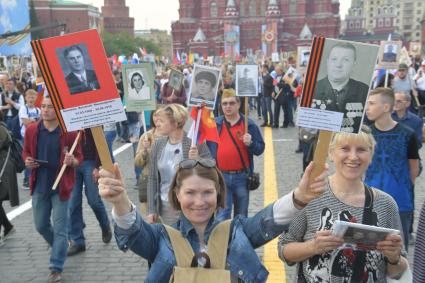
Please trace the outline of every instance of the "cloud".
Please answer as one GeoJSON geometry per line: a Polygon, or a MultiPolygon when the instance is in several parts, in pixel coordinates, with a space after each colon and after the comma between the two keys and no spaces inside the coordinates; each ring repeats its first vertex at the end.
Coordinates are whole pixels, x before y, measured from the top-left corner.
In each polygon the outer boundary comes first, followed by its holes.
{"type": "Polygon", "coordinates": [[[16,8],[17,4],[17,0],[0,0],[0,6],[1,6],[3,11],[5,11],[7,9],[12,10],[16,8]]]}
{"type": "Polygon", "coordinates": [[[4,13],[0,15],[0,24],[3,28],[4,33],[5,32],[13,30],[12,29],[12,24],[10,20],[9,15],[6,13],[4,13]]]}

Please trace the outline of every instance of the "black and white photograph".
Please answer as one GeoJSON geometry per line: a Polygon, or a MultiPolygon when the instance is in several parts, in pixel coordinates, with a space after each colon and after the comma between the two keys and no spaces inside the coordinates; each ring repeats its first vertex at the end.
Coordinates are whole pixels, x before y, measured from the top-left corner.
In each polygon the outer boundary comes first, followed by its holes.
{"type": "Polygon", "coordinates": [[[99,89],[100,87],[95,70],[94,72],[92,61],[88,53],[86,44],[82,43],[60,48],[56,48],[56,53],[66,80],[71,95],[78,94],[99,89]]]}
{"type": "Polygon", "coordinates": [[[176,90],[176,91],[180,91],[180,89],[181,89],[184,77],[183,73],[180,72],[174,69],[171,69],[170,75],[169,78],[169,86],[176,90]]]}
{"type": "Polygon", "coordinates": [[[320,66],[311,108],[343,113],[341,131],[352,133],[357,133],[360,128],[364,114],[365,106],[379,50],[379,46],[354,42],[330,39],[326,39],[322,56],[320,62],[320,66]]]}
{"type": "Polygon", "coordinates": [[[258,67],[257,65],[236,65],[236,96],[258,96],[258,79],[259,81],[258,67]]]}
{"type": "Polygon", "coordinates": [[[190,88],[189,106],[202,106],[205,102],[205,106],[210,109],[214,109],[216,100],[220,77],[221,77],[221,70],[218,68],[203,66],[199,65],[195,65],[194,68],[190,88]]]}
{"type": "Polygon", "coordinates": [[[299,46],[297,49],[297,69],[301,71],[305,70],[307,67],[310,57],[311,51],[311,47],[309,46],[299,46]]]}
{"type": "Polygon", "coordinates": [[[146,81],[146,79],[144,75],[143,74],[142,70],[137,70],[127,69],[126,71],[128,96],[130,100],[149,100],[150,98],[150,88],[146,81]]]}
{"type": "Polygon", "coordinates": [[[7,63],[7,57],[5,56],[0,56],[0,73],[6,73],[8,72],[7,63]]]}
{"type": "Polygon", "coordinates": [[[380,46],[379,57],[379,68],[386,69],[394,69],[398,68],[398,66],[402,44],[400,41],[383,41],[380,46]]]}

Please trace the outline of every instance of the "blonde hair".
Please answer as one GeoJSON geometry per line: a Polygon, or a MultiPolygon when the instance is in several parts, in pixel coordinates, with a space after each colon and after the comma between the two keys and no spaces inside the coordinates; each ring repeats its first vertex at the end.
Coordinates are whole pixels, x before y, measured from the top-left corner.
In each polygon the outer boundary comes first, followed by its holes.
{"type": "Polygon", "coordinates": [[[373,156],[376,143],[376,142],[371,132],[370,128],[364,125],[363,125],[360,132],[357,134],[352,134],[344,132],[334,133],[333,133],[330,144],[329,145],[329,153],[331,152],[339,145],[346,142],[349,143],[358,143],[366,145],[369,149],[371,153],[372,157],[373,156]]]}
{"type": "Polygon", "coordinates": [[[27,89],[25,92],[25,96],[28,95],[36,95],[37,97],[38,93],[33,89],[27,89]]]}
{"type": "Polygon", "coordinates": [[[238,101],[236,102],[240,102],[240,98],[237,96],[236,95],[235,90],[232,88],[228,88],[230,89],[224,89],[222,95],[221,99],[229,98],[233,97],[238,101]]]}
{"type": "Polygon", "coordinates": [[[177,123],[177,127],[181,129],[182,128],[183,128],[185,124],[188,117],[188,113],[186,108],[179,104],[169,104],[164,106],[157,109],[155,114],[158,115],[164,112],[170,121],[174,123],[177,123]]]}

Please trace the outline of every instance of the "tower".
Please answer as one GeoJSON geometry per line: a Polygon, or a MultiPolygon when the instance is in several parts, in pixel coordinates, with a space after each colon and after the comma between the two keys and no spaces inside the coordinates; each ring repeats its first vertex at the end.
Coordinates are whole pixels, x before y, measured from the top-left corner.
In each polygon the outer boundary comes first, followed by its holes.
{"type": "Polygon", "coordinates": [[[134,34],[134,18],[129,17],[129,7],[127,7],[124,0],[104,0],[104,6],[101,8],[103,17],[104,30],[111,33],[118,33],[124,31],[128,33],[133,36],[134,34]]]}

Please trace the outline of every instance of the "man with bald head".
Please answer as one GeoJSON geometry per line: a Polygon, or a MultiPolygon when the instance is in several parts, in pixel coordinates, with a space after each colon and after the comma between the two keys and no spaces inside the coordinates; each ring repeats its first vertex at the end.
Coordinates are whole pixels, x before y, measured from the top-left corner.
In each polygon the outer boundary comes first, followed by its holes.
{"type": "Polygon", "coordinates": [[[365,83],[352,79],[351,76],[355,66],[357,57],[356,48],[352,43],[337,43],[330,50],[326,63],[327,73],[326,77],[318,81],[313,99],[312,108],[316,108],[324,110],[334,111],[343,113],[343,119],[341,129],[342,131],[356,133],[359,129],[369,88],[365,83]]]}

